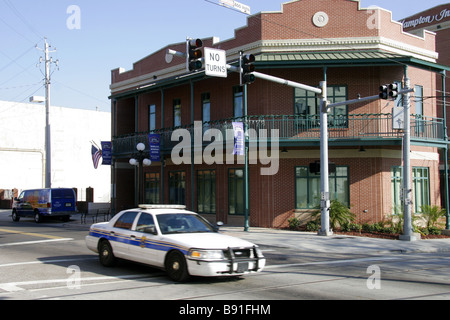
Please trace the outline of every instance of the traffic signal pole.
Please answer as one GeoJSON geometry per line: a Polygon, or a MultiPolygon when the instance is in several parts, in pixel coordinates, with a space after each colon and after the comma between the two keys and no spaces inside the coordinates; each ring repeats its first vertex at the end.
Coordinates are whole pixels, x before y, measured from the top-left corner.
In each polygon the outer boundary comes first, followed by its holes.
{"type": "Polygon", "coordinates": [[[332,231],[330,228],[330,216],[329,218],[330,204],[329,179],[329,165],[328,142],[328,110],[329,110],[327,98],[327,82],[323,80],[320,84],[321,93],[320,96],[320,150],[321,190],[321,199],[320,203],[321,213],[321,228],[317,234],[323,236],[328,236],[332,235],[332,231]]]}
{"type": "MultiPolygon", "coordinates": [[[[418,238],[413,234],[412,219],[412,198],[411,167],[411,161],[410,157],[411,147],[411,141],[410,104],[410,93],[408,92],[403,96],[404,116],[404,124],[405,126],[404,130],[403,153],[403,199],[404,203],[403,222],[403,234],[399,236],[399,240],[410,241],[414,241],[418,238]]],[[[405,86],[408,90],[410,86],[410,79],[405,77],[405,86]]]]}

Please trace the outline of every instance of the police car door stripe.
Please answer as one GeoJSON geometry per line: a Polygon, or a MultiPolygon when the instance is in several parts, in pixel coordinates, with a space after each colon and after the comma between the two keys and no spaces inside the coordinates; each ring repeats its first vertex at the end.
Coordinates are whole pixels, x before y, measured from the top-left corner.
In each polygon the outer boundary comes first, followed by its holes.
{"type": "MultiPolygon", "coordinates": [[[[103,230],[97,229],[92,229],[90,232],[90,236],[100,238],[105,238],[110,241],[114,241],[123,243],[135,246],[141,246],[143,241],[141,240],[144,238],[139,238],[133,239],[128,236],[117,233],[113,235],[109,232],[103,230]]],[[[146,239],[144,242],[146,248],[163,251],[169,251],[173,249],[179,250],[185,254],[188,252],[188,248],[174,244],[169,242],[158,240],[152,240],[146,239]]]]}

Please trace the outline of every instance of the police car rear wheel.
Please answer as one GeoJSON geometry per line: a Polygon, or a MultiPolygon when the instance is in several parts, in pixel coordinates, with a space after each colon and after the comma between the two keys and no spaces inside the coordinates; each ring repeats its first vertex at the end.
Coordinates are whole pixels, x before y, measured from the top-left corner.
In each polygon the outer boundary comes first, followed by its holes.
{"type": "Polygon", "coordinates": [[[99,259],[101,264],[106,267],[111,267],[115,265],[116,261],[116,259],[113,253],[112,248],[108,241],[104,240],[99,245],[99,259]]]}
{"type": "Polygon", "coordinates": [[[185,258],[181,252],[177,251],[172,251],[167,257],[165,264],[165,268],[168,275],[171,279],[178,282],[182,282],[188,280],[190,276],[188,272],[185,258]]]}

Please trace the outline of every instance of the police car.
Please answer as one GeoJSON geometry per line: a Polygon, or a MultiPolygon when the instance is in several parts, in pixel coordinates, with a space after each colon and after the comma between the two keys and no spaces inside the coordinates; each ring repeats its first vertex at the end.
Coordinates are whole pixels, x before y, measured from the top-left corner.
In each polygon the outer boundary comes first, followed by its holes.
{"type": "Polygon", "coordinates": [[[185,206],[171,205],[140,205],[139,208],[122,211],[108,222],[93,224],[86,239],[87,248],[99,254],[100,263],[107,267],[113,266],[117,258],[129,260],[154,266],[165,270],[170,278],[178,282],[185,281],[191,276],[233,276],[256,272],[260,272],[264,268],[266,260],[258,246],[247,241],[218,233],[218,227],[213,226],[201,216],[193,212],[185,210],[185,206]]]}

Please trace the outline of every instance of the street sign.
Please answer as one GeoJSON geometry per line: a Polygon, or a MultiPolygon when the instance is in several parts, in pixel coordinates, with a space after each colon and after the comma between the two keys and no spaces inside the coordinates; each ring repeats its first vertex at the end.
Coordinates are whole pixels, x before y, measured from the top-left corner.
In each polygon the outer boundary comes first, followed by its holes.
{"type": "Polygon", "coordinates": [[[243,4],[233,0],[220,0],[220,4],[240,11],[243,13],[250,15],[251,14],[251,10],[250,6],[243,4]]]}
{"type": "Polygon", "coordinates": [[[205,73],[207,76],[227,78],[227,69],[226,52],[223,50],[208,48],[205,47],[204,51],[205,55],[204,54],[205,66],[205,73]]]}

